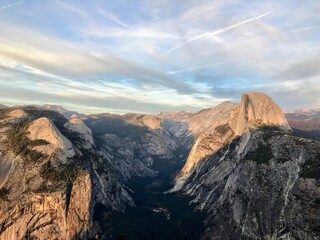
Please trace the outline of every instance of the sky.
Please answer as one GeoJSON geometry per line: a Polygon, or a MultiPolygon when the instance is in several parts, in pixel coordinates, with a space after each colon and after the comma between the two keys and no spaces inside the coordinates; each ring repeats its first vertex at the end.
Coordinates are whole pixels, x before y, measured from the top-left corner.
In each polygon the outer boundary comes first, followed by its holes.
{"type": "Polygon", "coordinates": [[[85,113],[98,113],[102,112],[123,113],[131,112],[154,113],[165,111],[194,111],[212,107],[224,101],[239,102],[242,93],[257,91],[268,93],[285,110],[320,107],[320,4],[319,0],[215,0],[94,0],[90,1],[78,0],[0,0],[0,103],[9,105],[32,104],[58,104],[70,109],[85,113]]]}

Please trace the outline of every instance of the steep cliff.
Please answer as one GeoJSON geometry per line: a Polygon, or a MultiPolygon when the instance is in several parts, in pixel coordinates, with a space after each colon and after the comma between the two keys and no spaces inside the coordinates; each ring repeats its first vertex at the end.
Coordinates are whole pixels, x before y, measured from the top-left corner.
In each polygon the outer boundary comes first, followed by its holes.
{"type": "Polygon", "coordinates": [[[270,97],[263,93],[247,93],[242,96],[241,104],[234,104],[227,102],[221,104],[209,110],[211,115],[205,115],[202,111],[192,116],[188,121],[190,131],[199,134],[195,134],[195,142],[190,152],[186,162],[183,168],[177,177],[176,183],[173,191],[178,190],[182,188],[186,180],[192,173],[195,167],[198,163],[218,150],[223,146],[238,136],[243,134],[251,129],[266,125],[269,126],[276,126],[286,131],[292,131],[281,109],[270,97]],[[198,122],[200,125],[196,125],[192,122],[198,122]],[[198,121],[193,120],[194,118],[199,119],[198,121]],[[195,129],[200,129],[196,131],[195,129]]]}
{"type": "Polygon", "coordinates": [[[175,150],[179,147],[178,141],[175,141],[174,136],[163,127],[160,119],[155,116],[139,114],[127,114],[122,116],[118,115],[105,114],[87,116],[84,121],[92,130],[96,143],[97,147],[102,155],[111,163],[122,180],[127,180],[134,177],[157,176],[157,171],[153,166],[155,161],[159,159],[171,159],[175,150]]]}
{"type": "Polygon", "coordinates": [[[108,161],[104,161],[102,155],[93,148],[94,141],[90,137],[90,131],[82,121],[67,120],[60,114],[35,108],[13,109],[9,108],[1,112],[0,123],[0,239],[84,239],[97,235],[104,235],[99,231],[101,223],[94,218],[96,204],[102,206],[109,211],[123,209],[125,204],[133,205],[132,199],[122,186],[108,161]]]}
{"type": "Polygon", "coordinates": [[[207,213],[206,230],[201,239],[315,239],[319,239],[320,233],[319,216],[320,182],[320,142],[299,137],[294,134],[280,108],[267,95],[260,93],[243,94],[240,104],[227,111],[223,122],[211,132],[207,130],[197,136],[185,166],[177,177],[175,185],[171,191],[178,191],[192,197],[198,208],[207,213]]]}
{"type": "Polygon", "coordinates": [[[185,184],[182,190],[185,194],[192,196],[200,208],[205,210],[209,215],[206,222],[207,229],[202,239],[319,239],[320,233],[320,207],[319,203],[320,195],[320,142],[294,136],[277,128],[266,127],[249,131],[224,146],[219,150],[199,163],[185,184]]]}
{"type": "Polygon", "coordinates": [[[90,149],[93,147],[94,143],[94,141],[91,129],[87,127],[83,121],[78,117],[76,116],[74,116],[69,119],[69,120],[64,126],[69,130],[78,134],[82,141],[81,140],[82,147],[86,149],[90,149]]]}

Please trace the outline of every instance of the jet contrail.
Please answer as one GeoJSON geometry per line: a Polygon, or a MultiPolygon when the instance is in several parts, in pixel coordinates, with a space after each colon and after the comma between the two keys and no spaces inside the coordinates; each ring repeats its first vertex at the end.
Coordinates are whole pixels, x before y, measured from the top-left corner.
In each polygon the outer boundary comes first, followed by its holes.
{"type": "Polygon", "coordinates": [[[224,28],[219,29],[212,32],[209,32],[201,34],[195,37],[190,39],[185,42],[174,47],[167,51],[166,54],[168,54],[177,49],[189,43],[202,38],[206,38],[219,35],[220,34],[226,32],[230,30],[238,27],[242,25],[246,24],[264,17],[272,13],[274,11],[269,11],[269,12],[262,14],[256,17],[251,18],[240,22],[229,26],[224,28]]]}
{"type": "Polygon", "coordinates": [[[23,0],[19,1],[18,1],[4,6],[0,7],[0,11],[1,10],[11,7],[15,6],[23,2],[23,0]]]}
{"type": "Polygon", "coordinates": [[[87,17],[88,15],[88,14],[80,9],[77,8],[72,6],[69,4],[61,0],[56,0],[56,2],[57,2],[63,6],[71,11],[75,12],[79,14],[84,17],[87,17]]]}
{"type": "Polygon", "coordinates": [[[219,63],[208,64],[194,67],[192,67],[184,69],[182,69],[174,71],[167,72],[168,75],[171,75],[183,72],[186,72],[199,69],[211,67],[212,66],[226,64],[223,62],[219,63]]]}

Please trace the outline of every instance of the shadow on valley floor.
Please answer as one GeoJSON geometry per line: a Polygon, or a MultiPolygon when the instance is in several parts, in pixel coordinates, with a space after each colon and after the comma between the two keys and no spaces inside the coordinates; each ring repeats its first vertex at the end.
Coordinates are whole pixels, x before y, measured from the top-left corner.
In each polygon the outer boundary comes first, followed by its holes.
{"type": "MultiPolygon", "coordinates": [[[[171,188],[175,177],[182,168],[190,150],[190,146],[186,146],[186,142],[182,143],[177,139],[174,140],[180,145],[173,152],[174,157],[169,158],[163,158],[160,156],[152,155],[153,161],[152,169],[159,173],[154,177],[136,177],[129,179],[124,183],[129,190],[128,191],[136,205],[135,207],[127,206],[124,212],[118,212],[114,211],[106,215],[109,210],[102,205],[96,205],[95,209],[94,220],[99,222],[101,227],[103,225],[102,233],[113,236],[110,239],[147,240],[194,240],[199,239],[204,230],[204,225],[205,215],[199,211],[195,211],[195,205],[189,204],[192,199],[185,196],[173,193],[169,194],[164,193],[171,188]]],[[[139,143],[144,141],[143,136],[148,133],[153,133],[159,136],[166,136],[170,138],[174,138],[165,128],[151,129],[145,126],[139,126],[131,123],[121,116],[105,115],[100,115],[86,119],[85,123],[91,128],[96,139],[103,141],[104,134],[114,134],[121,138],[130,139],[139,143]]],[[[175,123],[181,124],[181,128],[188,129],[185,123],[175,123]]],[[[190,134],[187,142],[194,142],[193,138],[190,134]]]]}
{"type": "Polygon", "coordinates": [[[111,219],[111,227],[113,230],[113,236],[117,239],[121,236],[127,236],[127,239],[160,239],[175,240],[183,239],[188,240],[199,239],[204,230],[204,225],[205,215],[199,211],[195,211],[195,205],[190,205],[191,198],[174,193],[167,194],[163,193],[168,190],[177,172],[181,167],[172,165],[166,169],[161,169],[165,165],[164,160],[158,159],[154,167],[159,171],[159,175],[154,178],[137,178],[133,179],[128,182],[128,187],[133,191],[132,195],[137,207],[128,207],[125,213],[116,213],[111,219]]]}
{"type": "MultiPolygon", "coordinates": [[[[201,238],[205,230],[204,222],[207,216],[205,211],[195,210],[196,205],[189,205],[192,198],[176,193],[165,194],[164,192],[170,189],[175,176],[182,168],[184,163],[179,156],[183,156],[186,159],[190,149],[186,146],[176,151],[174,159],[164,159],[158,158],[154,160],[153,168],[160,173],[155,177],[133,178],[124,183],[130,190],[128,191],[135,203],[137,207],[127,207],[125,212],[113,212],[105,218],[102,213],[108,210],[100,206],[99,211],[102,215],[96,214],[96,220],[100,220],[100,225],[104,226],[103,232],[109,232],[114,240],[122,239],[135,240],[151,239],[160,240],[177,240],[181,239],[188,240],[196,240],[201,238]]],[[[101,134],[104,132],[116,134],[120,137],[124,137],[128,136],[135,140],[140,136],[142,132],[149,130],[144,127],[132,125],[121,119],[109,119],[108,121],[102,120],[105,124],[105,129],[98,128],[96,134],[101,134]]],[[[251,152],[246,158],[255,159],[257,164],[262,164],[267,163],[272,158],[270,146],[259,145],[257,151],[251,152]]],[[[269,138],[278,132],[277,126],[264,126],[265,138],[269,138]]],[[[239,138],[232,141],[235,145],[239,138]]],[[[220,149],[226,148],[229,143],[228,143],[220,149]]],[[[96,124],[92,121],[89,125],[96,124]]],[[[296,132],[292,133],[300,135],[296,132]]]]}

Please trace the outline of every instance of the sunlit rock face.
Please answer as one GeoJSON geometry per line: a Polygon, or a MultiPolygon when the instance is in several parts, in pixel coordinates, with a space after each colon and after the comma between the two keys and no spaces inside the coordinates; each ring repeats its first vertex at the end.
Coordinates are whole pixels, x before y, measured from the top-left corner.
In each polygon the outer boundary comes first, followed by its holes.
{"type": "Polygon", "coordinates": [[[263,93],[247,93],[242,96],[241,104],[234,104],[227,102],[221,104],[209,110],[212,115],[204,115],[204,111],[197,114],[198,120],[191,121],[190,126],[191,131],[195,129],[193,122],[199,122],[199,126],[203,126],[202,130],[198,130],[195,142],[184,166],[177,178],[176,187],[172,190],[178,190],[183,186],[184,182],[190,175],[197,163],[218,150],[224,145],[232,140],[236,137],[241,135],[251,129],[266,125],[271,126],[276,126],[286,131],[290,131],[291,129],[281,109],[270,97],[263,93]]]}
{"type": "Polygon", "coordinates": [[[36,108],[13,109],[8,108],[0,113],[0,202],[0,239],[86,239],[95,236],[100,230],[100,224],[93,218],[95,206],[99,204],[109,211],[124,209],[125,204],[133,205],[132,199],[123,187],[109,162],[97,151],[93,147],[93,141],[91,131],[80,119],[72,119],[68,120],[58,113],[36,108]]]}
{"type": "Polygon", "coordinates": [[[0,235],[0,239],[31,239],[36,237],[39,239],[71,239],[76,236],[83,238],[88,235],[92,225],[91,214],[91,191],[92,191],[90,178],[88,174],[83,173],[83,175],[77,177],[73,183],[72,190],[67,194],[63,191],[59,190],[51,193],[34,193],[23,194],[21,199],[15,199],[10,196],[10,201],[15,201],[16,206],[11,206],[13,203],[1,202],[1,217],[2,227],[0,235]]]}
{"type": "Polygon", "coordinates": [[[59,157],[63,163],[67,162],[68,158],[71,158],[75,156],[75,152],[73,148],[72,143],[64,136],[60,132],[52,122],[48,118],[44,117],[43,118],[39,118],[31,122],[27,130],[27,137],[31,140],[35,141],[36,140],[42,140],[47,142],[48,144],[41,145],[33,147],[33,149],[49,156],[55,153],[59,154],[59,157]]]}
{"type": "MultiPolygon", "coordinates": [[[[294,136],[280,107],[269,97],[262,93],[248,93],[243,95],[240,104],[225,102],[215,107],[194,113],[190,112],[160,113],[156,115],[134,114],[119,115],[101,114],[84,116],[76,115],[64,117],[56,112],[35,107],[15,108],[3,108],[0,112],[0,239],[86,239],[94,237],[108,237],[107,217],[110,212],[124,210],[126,204],[134,206],[130,190],[125,186],[132,178],[161,176],[156,167],[161,166],[163,171],[174,162],[178,174],[172,191],[177,191],[191,197],[198,207],[206,213],[206,230],[202,239],[315,239],[319,236],[320,162],[320,149],[319,142],[294,136]],[[183,160],[187,160],[182,168],[183,160]]],[[[61,107],[54,111],[63,111],[61,107]]],[[[298,114],[312,114],[303,112],[298,114]]]]}
{"type": "Polygon", "coordinates": [[[161,120],[157,117],[155,115],[141,114],[127,114],[122,117],[125,119],[129,122],[137,126],[145,126],[151,129],[157,129],[161,128],[161,120]]]}
{"type": "Polygon", "coordinates": [[[235,126],[235,131],[236,135],[240,135],[248,129],[263,125],[274,125],[282,128],[286,130],[290,130],[290,127],[281,109],[270,97],[263,93],[247,93],[243,94],[239,108],[234,115],[233,125],[235,126]]]}
{"type": "Polygon", "coordinates": [[[320,142],[300,137],[294,135],[281,109],[267,95],[260,93],[243,94],[240,104],[227,111],[227,118],[212,132],[203,132],[196,139],[185,166],[177,177],[175,185],[171,191],[177,191],[192,197],[198,208],[204,211],[208,214],[206,222],[207,227],[202,239],[317,239],[320,234],[320,212],[319,208],[320,190],[320,142]]]}

